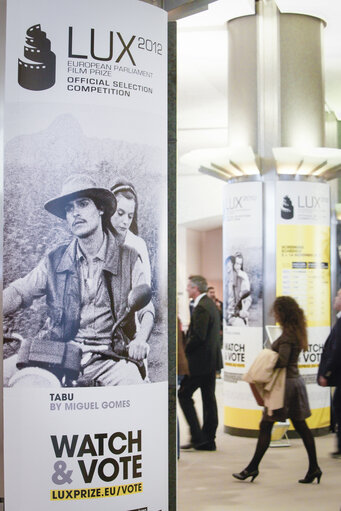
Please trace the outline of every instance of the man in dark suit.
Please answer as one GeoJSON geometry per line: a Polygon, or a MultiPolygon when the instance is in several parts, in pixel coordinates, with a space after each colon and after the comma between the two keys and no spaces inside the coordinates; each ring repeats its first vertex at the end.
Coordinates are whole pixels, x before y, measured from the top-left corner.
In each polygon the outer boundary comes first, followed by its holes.
{"type": "MultiPolygon", "coordinates": [[[[220,318],[220,347],[222,350],[223,346],[223,302],[220,301],[215,295],[215,289],[212,285],[207,288],[207,295],[215,304],[218,309],[220,318]]],[[[220,377],[220,371],[217,371],[217,377],[220,377]]]]}
{"type": "Polygon", "coordinates": [[[190,375],[183,379],[178,395],[180,404],[190,428],[191,442],[181,448],[213,451],[216,450],[215,437],[218,421],[217,407],[215,393],[216,370],[221,368],[221,364],[217,363],[220,349],[219,342],[220,319],[218,310],[212,300],[207,297],[207,281],[201,276],[190,276],[187,288],[189,298],[194,300],[194,308],[188,332],[185,350],[188,361],[190,375]],[[200,387],[203,405],[203,425],[201,429],[194,405],[193,394],[200,387]]]}
{"type": "Polygon", "coordinates": [[[319,374],[318,383],[322,386],[336,386],[333,398],[333,405],[335,417],[335,421],[337,425],[337,450],[330,455],[334,458],[341,458],[341,289],[339,289],[334,300],[334,309],[338,311],[337,316],[337,321],[332,330],[326,342],[319,369],[319,374]]]}

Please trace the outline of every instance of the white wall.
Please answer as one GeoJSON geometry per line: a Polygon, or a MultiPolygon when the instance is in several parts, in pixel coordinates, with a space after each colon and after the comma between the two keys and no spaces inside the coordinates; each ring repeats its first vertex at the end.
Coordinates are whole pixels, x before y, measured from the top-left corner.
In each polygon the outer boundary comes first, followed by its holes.
{"type": "Polygon", "coordinates": [[[207,231],[203,231],[201,234],[201,273],[207,280],[209,286],[214,286],[216,291],[216,295],[221,301],[223,296],[222,273],[222,227],[207,231]]]}
{"type": "Polygon", "coordinates": [[[189,317],[188,296],[186,290],[188,276],[192,274],[199,274],[204,276],[207,280],[209,285],[215,286],[216,292],[216,296],[222,300],[222,227],[206,231],[201,231],[189,228],[179,225],[177,235],[177,245],[178,249],[177,256],[177,283],[178,313],[185,329],[189,326],[189,317]]]}

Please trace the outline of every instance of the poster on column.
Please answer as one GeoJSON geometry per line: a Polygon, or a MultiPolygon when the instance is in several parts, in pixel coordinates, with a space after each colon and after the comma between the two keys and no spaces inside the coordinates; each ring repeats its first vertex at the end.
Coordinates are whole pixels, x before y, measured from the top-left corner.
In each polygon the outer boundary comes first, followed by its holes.
{"type": "Polygon", "coordinates": [[[5,511],[96,510],[130,511],[134,510],[167,511],[168,505],[167,228],[167,16],[164,10],[136,0],[11,0],[7,5],[6,52],[4,214],[4,389],[5,511]]]}
{"type": "Polygon", "coordinates": [[[224,213],[223,228],[224,290],[224,382],[226,393],[224,425],[229,428],[246,429],[256,429],[259,420],[258,413],[258,408],[247,384],[241,378],[262,348],[263,336],[263,310],[262,243],[262,182],[241,182],[226,185],[224,189],[223,209],[224,213]]]}
{"type": "Polygon", "coordinates": [[[330,331],[330,192],[328,183],[308,182],[280,181],[277,184],[277,195],[276,199],[277,209],[277,244],[276,257],[277,275],[276,292],[277,296],[284,295],[292,296],[304,310],[307,322],[309,347],[307,352],[300,353],[299,368],[307,386],[312,416],[309,420],[312,428],[326,427],[329,423],[329,390],[318,386],[316,382],[316,375],[324,342],[330,331]]]}

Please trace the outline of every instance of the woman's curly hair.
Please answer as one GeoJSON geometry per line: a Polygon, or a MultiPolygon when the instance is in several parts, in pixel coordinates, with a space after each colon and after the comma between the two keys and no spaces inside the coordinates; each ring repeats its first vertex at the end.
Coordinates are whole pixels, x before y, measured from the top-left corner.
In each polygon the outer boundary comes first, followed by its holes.
{"type": "Polygon", "coordinates": [[[296,336],[303,351],[308,351],[308,343],[305,317],[304,312],[293,298],[289,296],[280,296],[275,299],[273,306],[273,312],[274,312],[276,321],[278,321],[283,330],[283,333],[290,334],[296,336]]]}

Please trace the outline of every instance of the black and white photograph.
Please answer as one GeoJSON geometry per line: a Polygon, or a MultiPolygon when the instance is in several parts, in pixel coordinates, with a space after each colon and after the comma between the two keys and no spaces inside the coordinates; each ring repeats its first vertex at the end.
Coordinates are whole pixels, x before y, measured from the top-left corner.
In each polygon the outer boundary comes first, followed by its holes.
{"type": "Polygon", "coordinates": [[[242,253],[238,251],[234,255],[228,256],[225,260],[225,320],[228,326],[248,326],[249,322],[249,310],[252,304],[251,289],[250,280],[248,275],[244,270],[244,259],[242,253]]]}
{"type": "Polygon", "coordinates": [[[224,188],[223,258],[223,283],[224,305],[223,315],[225,327],[262,327],[263,303],[263,268],[262,245],[262,188],[254,183],[240,182],[241,183],[227,184],[224,188]]]}
{"type": "Polygon", "coordinates": [[[238,250],[234,247],[228,247],[233,249],[231,255],[227,255],[224,261],[224,319],[227,326],[239,327],[254,326],[259,326],[262,316],[262,283],[261,248],[254,246],[252,249],[244,247],[244,250],[238,250]]]}
{"type": "Polygon", "coordinates": [[[107,138],[86,137],[77,118],[70,114],[59,115],[45,130],[14,137],[7,142],[5,155],[4,232],[4,386],[22,385],[53,386],[97,386],[124,385],[164,381],[167,373],[167,345],[166,288],[161,274],[166,262],[161,260],[160,245],[161,231],[165,221],[163,207],[166,195],[165,182],[158,169],[160,150],[152,146],[107,138]]]}

